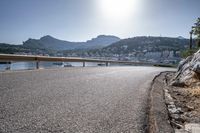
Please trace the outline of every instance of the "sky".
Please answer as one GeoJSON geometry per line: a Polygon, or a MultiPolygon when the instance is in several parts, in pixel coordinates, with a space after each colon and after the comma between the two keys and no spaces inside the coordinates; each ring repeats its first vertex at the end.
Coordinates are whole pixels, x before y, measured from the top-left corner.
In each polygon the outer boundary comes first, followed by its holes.
{"type": "Polygon", "coordinates": [[[182,36],[188,38],[191,27],[195,22],[198,17],[200,17],[200,0],[0,0],[0,43],[21,44],[29,38],[35,38],[37,39],[45,35],[50,35],[59,39],[78,42],[79,41],[85,41],[102,34],[107,35],[114,35],[123,38],[128,38],[136,36],[160,36],[175,37],[182,36]]]}

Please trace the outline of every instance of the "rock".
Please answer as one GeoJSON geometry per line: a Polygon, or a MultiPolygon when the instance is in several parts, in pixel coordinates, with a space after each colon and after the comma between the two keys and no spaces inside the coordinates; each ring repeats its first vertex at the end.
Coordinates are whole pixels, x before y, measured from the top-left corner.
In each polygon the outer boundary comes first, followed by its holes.
{"type": "Polygon", "coordinates": [[[165,88],[165,94],[164,92],[165,96],[165,101],[167,105],[174,105],[174,100],[173,99],[167,90],[165,88]]]}
{"type": "Polygon", "coordinates": [[[168,110],[170,114],[178,114],[182,113],[182,112],[181,108],[176,108],[176,106],[174,105],[168,105],[168,110]]]}
{"type": "Polygon", "coordinates": [[[187,57],[187,58],[180,62],[179,66],[174,78],[171,81],[170,85],[174,86],[183,87],[188,86],[186,87],[190,86],[195,83],[200,82],[200,50],[198,51],[192,56],[187,57]]]}
{"type": "Polygon", "coordinates": [[[200,62],[198,62],[193,66],[192,71],[193,71],[198,74],[200,74],[200,62]]]}
{"type": "Polygon", "coordinates": [[[178,71],[180,71],[184,65],[191,61],[192,60],[192,56],[187,57],[186,59],[184,59],[181,61],[180,62],[178,66],[178,71]]]}
{"type": "Polygon", "coordinates": [[[184,123],[186,121],[185,117],[179,114],[171,114],[171,118],[182,123],[184,123]]]}
{"type": "Polygon", "coordinates": [[[188,110],[189,111],[195,110],[194,109],[194,107],[189,105],[186,105],[186,107],[188,110]]]}
{"type": "Polygon", "coordinates": [[[171,117],[173,119],[176,121],[183,123],[187,120],[182,116],[178,114],[172,114],[171,117]]]}
{"type": "Polygon", "coordinates": [[[183,129],[175,129],[175,133],[187,133],[189,132],[183,129]]]}
{"type": "Polygon", "coordinates": [[[180,117],[179,114],[171,114],[171,118],[176,120],[180,117]]]}
{"type": "Polygon", "coordinates": [[[189,123],[185,125],[185,130],[189,132],[195,133],[199,133],[200,131],[200,124],[196,123],[189,123]]]}
{"type": "Polygon", "coordinates": [[[179,129],[183,129],[184,127],[184,126],[174,121],[171,121],[171,124],[175,127],[179,129]]]}
{"type": "Polygon", "coordinates": [[[196,123],[188,123],[186,124],[185,124],[184,128],[180,129],[175,129],[175,133],[200,133],[200,124],[196,123]]]}

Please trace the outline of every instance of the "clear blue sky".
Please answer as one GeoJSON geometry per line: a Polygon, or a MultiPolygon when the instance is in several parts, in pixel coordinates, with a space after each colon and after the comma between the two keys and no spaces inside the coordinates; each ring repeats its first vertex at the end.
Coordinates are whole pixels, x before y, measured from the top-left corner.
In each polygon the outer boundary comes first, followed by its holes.
{"type": "Polygon", "coordinates": [[[0,0],[0,42],[20,44],[29,38],[39,38],[45,35],[51,35],[60,39],[72,41],[85,41],[100,34],[115,35],[121,38],[126,38],[136,36],[148,35],[155,36],[164,36],[175,37],[179,36],[188,37],[188,33],[191,27],[198,17],[200,17],[200,0],[130,0],[106,0],[0,0]]]}

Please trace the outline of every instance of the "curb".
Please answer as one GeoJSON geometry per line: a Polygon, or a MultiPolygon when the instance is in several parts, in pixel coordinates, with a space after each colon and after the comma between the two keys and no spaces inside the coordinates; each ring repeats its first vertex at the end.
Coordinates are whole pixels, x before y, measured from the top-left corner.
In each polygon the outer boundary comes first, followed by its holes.
{"type": "Polygon", "coordinates": [[[168,111],[165,103],[164,94],[164,88],[163,90],[165,83],[164,85],[164,80],[165,76],[163,75],[167,72],[161,72],[161,73],[154,77],[154,79],[152,80],[149,97],[148,103],[149,101],[148,116],[148,128],[147,132],[150,133],[174,133],[174,130],[170,124],[169,120],[168,111]]]}

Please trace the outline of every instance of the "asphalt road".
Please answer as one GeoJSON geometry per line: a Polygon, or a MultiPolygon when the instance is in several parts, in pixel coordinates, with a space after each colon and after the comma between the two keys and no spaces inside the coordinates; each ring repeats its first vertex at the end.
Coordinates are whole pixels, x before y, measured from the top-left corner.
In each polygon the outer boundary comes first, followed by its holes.
{"type": "Polygon", "coordinates": [[[36,132],[47,133],[118,133],[140,133],[145,132],[147,99],[149,90],[150,83],[155,75],[162,71],[169,70],[169,68],[147,67],[88,67],[84,68],[69,68],[53,70],[39,70],[29,71],[7,72],[0,73],[0,133],[32,133],[36,132]]]}

